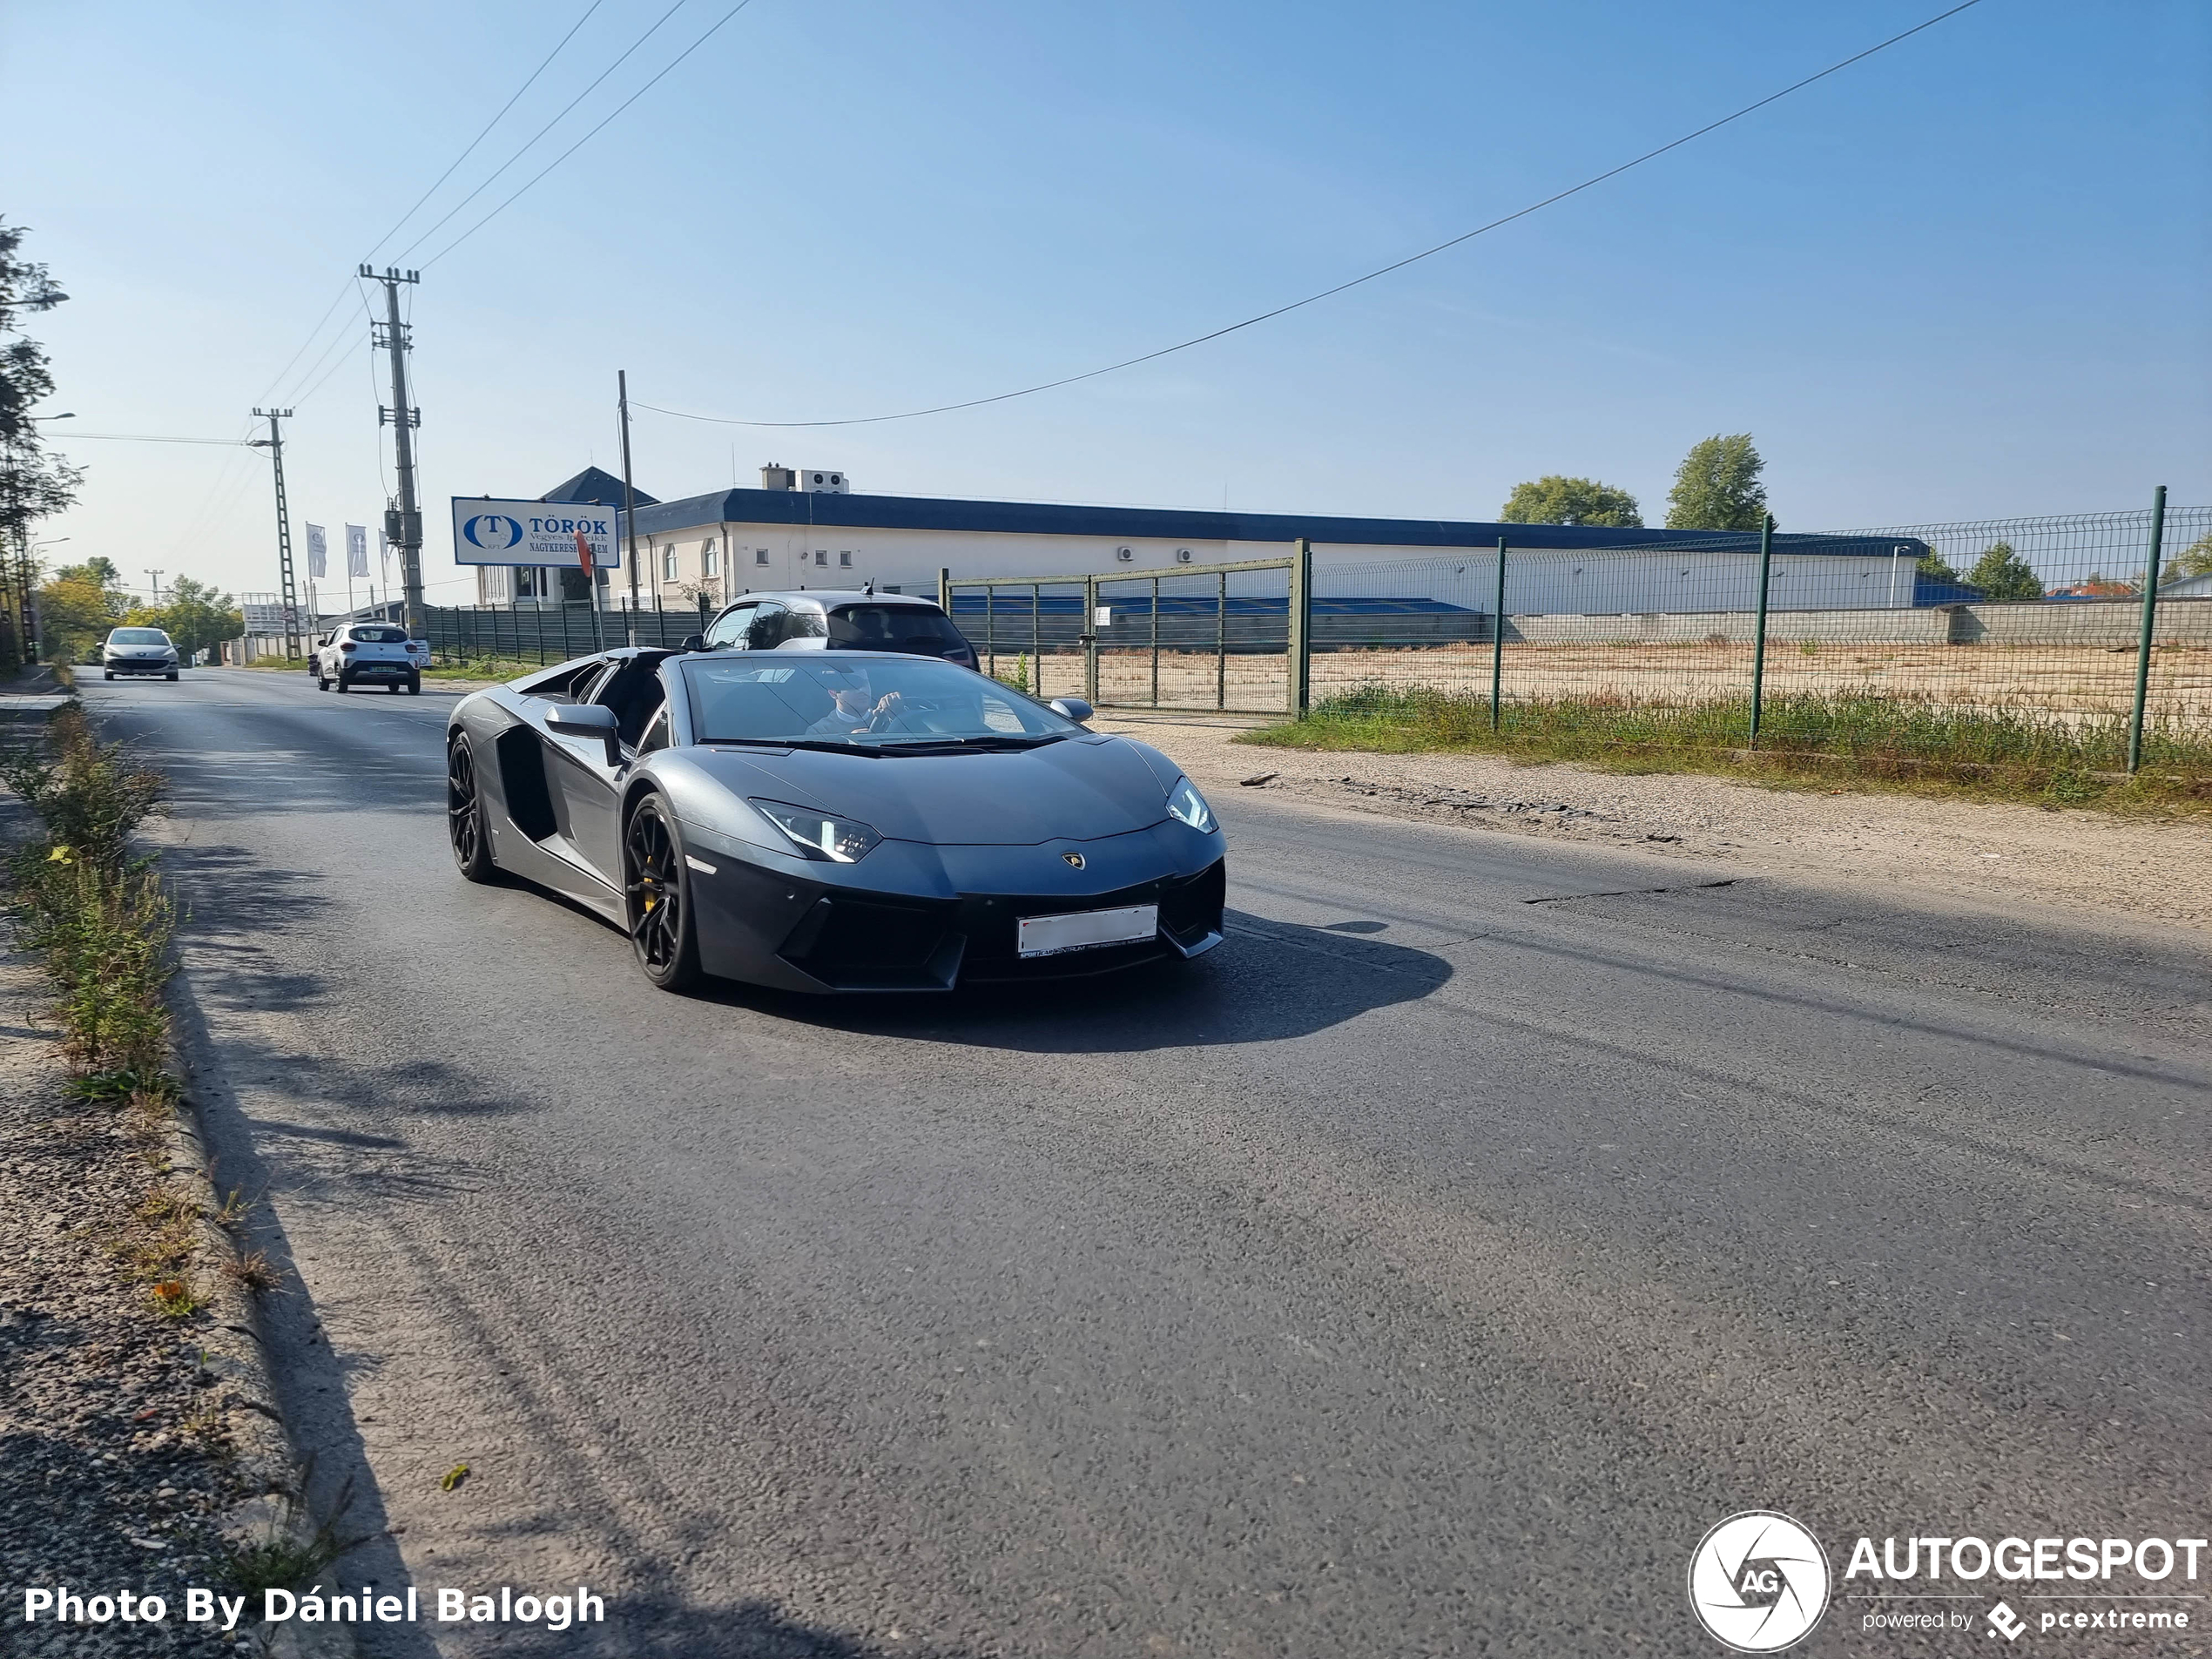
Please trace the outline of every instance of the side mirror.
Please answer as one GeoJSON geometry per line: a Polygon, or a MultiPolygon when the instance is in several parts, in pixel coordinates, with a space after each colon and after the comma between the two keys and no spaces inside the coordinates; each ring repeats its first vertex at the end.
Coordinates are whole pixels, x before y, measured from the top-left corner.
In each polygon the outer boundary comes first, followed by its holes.
{"type": "Polygon", "coordinates": [[[704,634],[695,633],[685,637],[680,643],[678,650],[685,652],[694,652],[705,651],[706,647],[704,634]]]}
{"type": "Polygon", "coordinates": [[[1077,724],[1085,724],[1092,718],[1094,711],[1092,705],[1081,698],[1054,698],[1048,705],[1055,712],[1077,724]]]}
{"type": "Polygon", "coordinates": [[[585,738],[597,738],[604,741],[606,765],[610,768],[618,765],[621,758],[618,720],[613,710],[598,705],[556,705],[547,712],[546,722],[549,730],[559,735],[585,738]]]}

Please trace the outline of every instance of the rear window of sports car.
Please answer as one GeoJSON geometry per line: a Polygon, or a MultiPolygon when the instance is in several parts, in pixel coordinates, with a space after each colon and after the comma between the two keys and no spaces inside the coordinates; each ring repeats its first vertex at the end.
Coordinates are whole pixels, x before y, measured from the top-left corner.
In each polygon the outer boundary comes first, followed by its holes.
{"type": "Polygon", "coordinates": [[[793,652],[718,662],[703,656],[684,659],[682,671],[691,698],[695,742],[828,742],[884,748],[956,740],[1048,738],[1078,733],[1081,727],[1016,691],[952,664],[918,657],[839,658],[793,652]]]}

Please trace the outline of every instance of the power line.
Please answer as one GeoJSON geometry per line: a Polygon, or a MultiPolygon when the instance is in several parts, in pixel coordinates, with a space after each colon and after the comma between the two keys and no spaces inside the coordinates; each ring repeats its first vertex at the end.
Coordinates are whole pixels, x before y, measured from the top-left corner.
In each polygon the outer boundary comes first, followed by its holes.
{"type": "MultiPolygon", "coordinates": [[[[439,177],[431,187],[381,237],[359,263],[366,262],[385,244],[479,145],[519,98],[536,82],[590,16],[597,10],[603,0],[595,0],[502,109],[439,177]]],[[[263,398],[266,401],[303,355],[311,348],[330,319],[341,306],[347,290],[343,287],[311,328],[304,341],[273,380],[263,398]]]]}
{"type": "Polygon", "coordinates": [[[435,264],[507,208],[616,118],[751,3],[751,0],[740,0],[678,56],[509,197],[424,263],[423,269],[435,264]]]}
{"type": "Polygon", "coordinates": [[[222,446],[240,448],[251,446],[251,441],[243,438],[229,439],[80,432],[70,434],[70,441],[86,439],[140,442],[222,446]]]}
{"type": "Polygon", "coordinates": [[[1001,394],[888,415],[819,421],[765,421],[711,416],[633,401],[632,407],[691,421],[756,428],[826,428],[888,422],[963,410],[1028,396],[1119,372],[1205,344],[1317,303],[1415,264],[1582,192],[1729,125],[1979,4],[1981,0],[1964,0],[1948,10],[1696,130],[1546,198],[1433,246],[1312,294],[1191,338],[1103,367],[1001,394]]]}
{"type": "Polygon", "coordinates": [[[536,68],[458,157],[378,240],[360,262],[368,262],[475,150],[522,97],[540,77],[583,24],[599,8],[604,0],[592,0],[590,4],[536,68]]]}
{"type": "MultiPolygon", "coordinates": [[[[650,39],[687,0],[677,0],[665,11],[619,57],[583,89],[550,121],[519,148],[497,169],[421,234],[395,258],[402,260],[449,220],[539,141],[600,84],[650,39]]],[[[433,261],[425,261],[426,266],[433,261]]]]}

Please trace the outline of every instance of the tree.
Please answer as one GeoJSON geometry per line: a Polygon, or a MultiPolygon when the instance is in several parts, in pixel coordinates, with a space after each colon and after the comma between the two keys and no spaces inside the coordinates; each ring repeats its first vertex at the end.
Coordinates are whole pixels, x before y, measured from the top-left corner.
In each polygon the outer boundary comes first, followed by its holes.
{"type": "Polygon", "coordinates": [[[1916,572],[1919,577],[1932,582],[1955,585],[1962,583],[1964,579],[1960,573],[1939,554],[1932,549],[1921,554],[1916,562],[1916,572]]]}
{"type": "Polygon", "coordinates": [[[119,588],[122,584],[122,573],[113,563],[104,556],[94,556],[79,564],[61,566],[55,572],[57,579],[87,582],[104,590],[119,588]]]}
{"type": "Polygon", "coordinates": [[[1643,523],[1636,499],[1629,492],[1586,478],[1551,475],[1517,485],[1499,513],[1502,522],[1642,529],[1643,523]]]}
{"type": "Polygon", "coordinates": [[[2044,595],[2044,585],[2033,569],[2006,541],[1995,541],[1982,553],[1965,577],[1966,583],[1979,589],[1986,599],[1993,601],[2041,600],[2044,595]]]}
{"type": "Polygon", "coordinates": [[[50,580],[37,590],[40,644],[48,661],[75,662],[125,617],[121,597],[91,582],[64,576],[50,580]]]}
{"type": "Polygon", "coordinates": [[[2212,532],[2208,532],[2182,553],[2174,563],[2179,577],[2212,575],[2212,532]]]}
{"type": "Polygon", "coordinates": [[[1749,434],[1710,436],[1693,446],[1680,466],[1669,498],[1668,528],[1753,531],[1761,528],[1768,510],[1767,496],[1761,478],[1764,464],[1749,434]]]}
{"type": "Polygon", "coordinates": [[[37,579],[30,552],[30,527],[39,519],[64,509],[74,500],[82,476],[78,469],[43,453],[41,434],[30,411],[54,390],[44,347],[21,334],[21,319],[27,314],[49,310],[68,298],[54,283],[44,266],[18,258],[24,230],[0,222],[0,610],[9,613],[0,638],[0,672],[13,670],[17,658],[25,601],[37,579]]]}
{"type": "Polygon", "coordinates": [[[132,624],[162,628],[185,658],[244,634],[244,618],[231,596],[187,577],[180,577],[169,587],[169,602],[158,607],[142,606],[132,610],[126,619],[132,624]]]}

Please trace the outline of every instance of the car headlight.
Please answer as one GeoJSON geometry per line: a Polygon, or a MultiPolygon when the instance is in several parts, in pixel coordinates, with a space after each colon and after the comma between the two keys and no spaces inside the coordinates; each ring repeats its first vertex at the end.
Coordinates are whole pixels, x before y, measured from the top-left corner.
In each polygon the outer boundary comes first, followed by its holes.
{"type": "Polygon", "coordinates": [[[1166,809],[1170,816],[1203,833],[1211,833],[1216,827],[1216,823],[1208,804],[1187,779],[1181,779],[1170,794],[1166,809]]]}
{"type": "Polygon", "coordinates": [[[850,863],[858,861],[877,845],[881,838],[867,824],[810,809],[768,800],[754,799],[750,803],[789,838],[805,856],[819,860],[850,863]]]}

